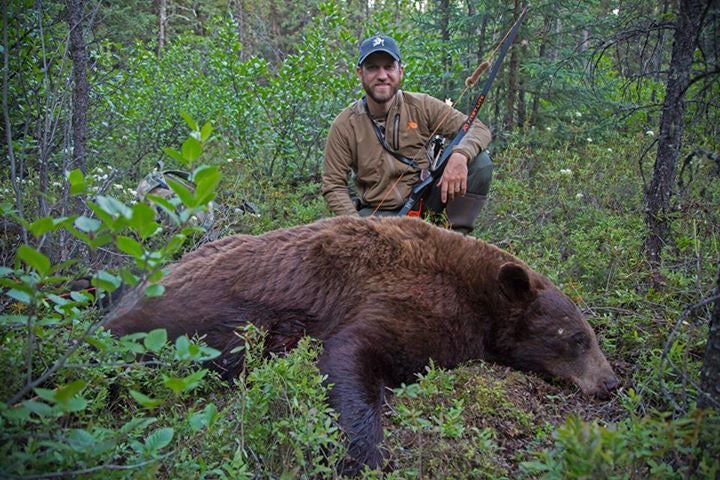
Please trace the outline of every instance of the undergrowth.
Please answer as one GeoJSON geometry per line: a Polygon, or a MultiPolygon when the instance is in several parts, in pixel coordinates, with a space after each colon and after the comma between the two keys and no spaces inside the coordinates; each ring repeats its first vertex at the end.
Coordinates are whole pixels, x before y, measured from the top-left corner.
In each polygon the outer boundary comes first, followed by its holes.
{"type": "MultiPolygon", "coordinates": [[[[473,234],[513,253],[550,278],[576,301],[597,331],[601,345],[624,385],[610,402],[587,401],[574,388],[481,362],[446,372],[431,366],[414,384],[401,386],[390,396],[385,422],[388,472],[364,472],[365,478],[715,478],[719,469],[718,413],[697,411],[694,401],[707,332],[708,307],[683,313],[712,289],[720,251],[720,184],[708,165],[697,165],[700,171],[678,196],[672,233],[675,244],[666,250],[658,275],[652,278],[640,250],[644,233],[642,186],[633,157],[640,149],[637,138],[600,145],[559,145],[519,134],[493,155],[496,166],[490,201],[473,234]]],[[[78,264],[53,265],[38,251],[25,249],[12,266],[3,267],[4,309],[0,326],[0,366],[7,374],[0,388],[0,468],[9,479],[35,475],[117,478],[334,478],[334,466],[345,454],[344,440],[314,361],[323,346],[307,340],[286,357],[262,358],[262,336],[248,331],[247,371],[232,383],[220,380],[203,364],[216,354],[198,339],[183,339],[169,344],[161,331],[117,341],[97,326],[96,297],[86,293],[62,294],[67,277],[81,270],[78,264]],[[42,382],[20,395],[28,382],[52,371],[42,382]]],[[[159,265],[206,241],[233,233],[257,233],[312,221],[327,215],[317,177],[294,181],[259,180],[229,167],[219,145],[205,161],[212,170],[192,164],[197,175],[219,183],[186,195],[181,206],[160,204],[165,214],[185,220],[209,201],[215,201],[216,223],[208,232],[167,224],[156,232],[137,221],[149,213],[117,189],[127,208],[108,200],[97,204],[95,219],[43,220],[30,229],[39,236],[74,227],[77,240],[94,243],[107,234],[106,246],[123,252],[127,260],[102,269],[103,255],[94,256],[94,285],[107,297],[123,282],[157,284],[159,265]],[[134,269],[117,269],[130,259],[134,269]]],[[[79,191],[92,194],[89,177],[68,179],[79,191]]],[[[135,186],[123,183],[123,193],[135,186]]],[[[199,125],[189,122],[200,137],[199,125]]]]}

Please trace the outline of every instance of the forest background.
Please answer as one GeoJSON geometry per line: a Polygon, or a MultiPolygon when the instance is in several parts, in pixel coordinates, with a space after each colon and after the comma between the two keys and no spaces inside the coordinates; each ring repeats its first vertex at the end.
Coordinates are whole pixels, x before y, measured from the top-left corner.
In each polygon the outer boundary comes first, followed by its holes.
{"type": "MultiPolygon", "coordinates": [[[[399,40],[405,65],[404,88],[452,100],[459,110],[468,111],[479,87],[464,92],[464,80],[494,49],[523,7],[519,1],[219,1],[167,0],[81,1],[2,0],[2,130],[0,273],[0,476],[11,478],[331,478],[345,447],[314,361],[321,346],[308,340],[285,358],[262,358],[262,332],[246,330],[247,371],[233,384],[223,383],[201,363],[217,354],[198,339],[181,338],[169,344],[163,330],[116,340],[99,328],[99,306],[122,286],[149,281],[148,295],[162,295],[161,266],[202,243],[236,232],[253,233],[310,222],[329,214],[319,191],[324,140],[334,116],[362,93],[354,73],[357,45],[367,34],[386,33],[399,40]],[[170,182],[177,199],[154,197],[137,202],[138,183],[162,161],[166,169],[189,171],[191,182],[170,182]],[[212,201],[213,223],[197,227],[212,201]],[[80,278],[92,278],[85,290],[76,288],[80,278]]],[[[717,1],[535,1],[479,117],[495,134],[490,150],[496,166],[490,201],[473,234],[512,252],[555,281],[585,311],[623,385],[608,402],[588,400],[570,387],[480,361],[448,372],[431,365],[417,383],[394,390],[385,420],[389,473],[365,472],[364,478],[717,478],[720,467],[720,377],[720,222],[719,7],[717,1]]]]}

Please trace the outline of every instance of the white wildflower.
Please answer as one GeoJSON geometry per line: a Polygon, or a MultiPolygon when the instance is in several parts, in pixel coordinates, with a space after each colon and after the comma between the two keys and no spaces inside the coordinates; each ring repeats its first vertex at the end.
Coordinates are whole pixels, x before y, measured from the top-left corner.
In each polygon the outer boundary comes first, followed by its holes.
{"type": "Polygon", "coordinates": [[[583,117],[582,116],[581,112],[577,111],[575,112],[575,116],[579,118],[579,117],[583,117]]]}
{"type": "Polygon", "coordinates": [[[102,174],[104,173],[104,170],[100,167],[96,167],[96,169],[95,169],[97,173],[102,174]]]}
{"type": "Polygon", "coordinates": [[[613,152],[612,148],[608,148],[607,151],[611,153],[613,152]]]}
{"type": "Polygon", "coordinates": [[[114,188],[118,190],[124,190],[124,186],[120,184],[113,184],[113,188],[114,188]]]}
{"type": "Polygon", "coordinates": [[[581,192],[580,192],[576,194],[576,198],[579,199],[580,199],[584,198],[584,194],[581,192]]]}
{"type": "Polygon", "coordinates": [[[552,131],[552,129],[549,125],[548,127],[546,127],[547,132],[548,131],[552,131]]]}
{"type": "Polygon", "coordinates": [[[652,136],[651,137],[655,135],[655,133],[651,130],[649,130],[644,133],[648,136],[652,136]]]}
{"type": "Polygon", "coordinates": [[[561,175],[570,176],[572,176],[572,170],[570,169],[561,169],[560,172],[561,175]]]}
{"type": "Polygon", "coordinates": [[[453,102],[450,98],[446,98],[445,101],[446,104],[450,106],[453,106],[453,102]]]}
{"type": "Polygon", "coordinates": [[[620,9],[616,8],[612,10],[612,13],[616,16],[620,15],[619,14],[619,10],[620,9]]]}
{"type": "Polygon", "coordinates": [[[232,163],[233,161],[233,159],[231,158],[227,158],[227,160],[225,160],[229,163],[232,163]]]}
{"type": "Polygon", "coordinates": [[[589,137],[586,139],[588,143],[592,143],[593,141],[593,139],[589,137]]]}
{"type": "Polygon", "coordinates": [[[60,187],[63,185],[59,182],[57,181],[54,181],[53,183],[52,181],[52,185],[56,187],[60,187]]]}

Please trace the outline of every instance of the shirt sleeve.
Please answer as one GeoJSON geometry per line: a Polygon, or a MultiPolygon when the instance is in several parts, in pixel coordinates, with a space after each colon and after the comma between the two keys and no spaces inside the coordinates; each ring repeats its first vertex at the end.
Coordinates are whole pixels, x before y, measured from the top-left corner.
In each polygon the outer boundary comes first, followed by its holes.
{"type": "Polygon", "coordinates": [[[326,143],[322,179],[322,192],[326,202],[331,211],[337,215],[358,215],[349,193],[348,186],[348,178],[350,174],[352,154],[348,145],[348,140],[339,127],[336,120],[331,126],[326,143]]]}

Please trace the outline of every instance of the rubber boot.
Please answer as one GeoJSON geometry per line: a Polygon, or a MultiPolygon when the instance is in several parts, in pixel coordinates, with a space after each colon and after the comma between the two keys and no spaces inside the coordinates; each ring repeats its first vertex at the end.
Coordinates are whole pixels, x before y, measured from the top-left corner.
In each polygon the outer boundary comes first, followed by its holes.
{"type": "Polygon", "coordinates": [[[482,195],[467,193],[463,196],[455,198],[447,204],[446,211],[452,229],[466,235],[471,233],[474,228],[476,220],[487,199],[487,195],[482,195]]]}

